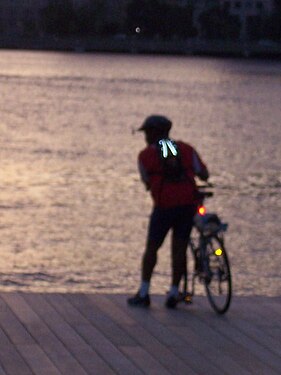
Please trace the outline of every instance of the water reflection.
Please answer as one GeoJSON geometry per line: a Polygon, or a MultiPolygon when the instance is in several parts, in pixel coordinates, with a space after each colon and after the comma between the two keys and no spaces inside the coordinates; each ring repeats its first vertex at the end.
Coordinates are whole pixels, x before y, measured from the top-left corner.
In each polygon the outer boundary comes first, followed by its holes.
{"type": "MultiPolygon", "coordinates": [[[[147,220],[151,203],[139,180],[136,168],[136,154],[145,145],[140,135],[132,136],[131,129],[137,127],[146,115],[154,112],[168,114],[174,121],[174,137],[190,141],[204,155],[216,185],[215,198],[208,202],[208,208],[219,212],[230,225],[227,242],[232,262],[236,293],[280,295],[279,247],[280,189],[280,126],[281,66],[279,62],[212,59],[202,58],[44,53],[0,51],[1,114],[0,124],[1,134],[0,226],[1,256],[0,283],[2,290],[17,289],[71,291],[134,291],[139,281],[139,263],[145,240],[147,220]]],[[[165,292],[169,279],[169,250],[167,242],[162,250],[152,287],[154,292],[165,292]]]]}

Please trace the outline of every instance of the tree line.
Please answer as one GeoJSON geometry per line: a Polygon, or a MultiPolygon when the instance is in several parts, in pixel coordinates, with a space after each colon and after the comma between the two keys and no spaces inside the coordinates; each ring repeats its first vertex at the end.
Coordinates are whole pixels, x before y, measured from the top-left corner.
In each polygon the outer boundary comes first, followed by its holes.
{"type": "MultiPolygon", "coordinates": [[[[105,0],[98,0],[74,7],[72,0],[49,0],[47,6],[41,10],[39,22],[36,26],[44,35],[63,36],[81,36],[112,35],[121,34],[130,36],[135,35],[139,37],[158,38],[177,38],[182,39],[198,36],[208,39],[215,39],[234,40],[239,39],[241,30],[241,23],[238,17],[230,14],[228,8],[222,8],[218,5],[214,5],[200,13],[196,27],[194,23],[194,9],[192,4],[183,6],[170,4],[157,0],[132,0],[128,5],[125,18],[122,23],[108,17],[108,9],[105,0]]],[[[247,38],[255,40],[264,38],[281,41],[281,0],[275,0],[275,11],[271,16],[249,17],[247,21],[247,38]]],[[[26,29],[31,35],[34,30],[34,25],[27,22],[26,29]]]]}

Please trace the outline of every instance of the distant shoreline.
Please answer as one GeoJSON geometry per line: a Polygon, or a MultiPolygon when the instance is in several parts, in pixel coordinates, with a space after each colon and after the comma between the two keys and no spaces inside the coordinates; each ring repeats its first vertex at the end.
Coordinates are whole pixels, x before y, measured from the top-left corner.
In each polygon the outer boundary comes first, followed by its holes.
{"type": "Polygon", "coordinates": [[[129,38],[121,35],[116,37],[108,38],[103,37],[97,38],[77,38],[73,37],[69,38],[47,37],[34,38],[12,37],[0,37],[0,49],[20,49],[39,50],[62,51],[85,52],[102,52],[144,54],[162,54],[195,56],[200,55],[228,56],[233,57],[264,57],[281,58],[281,42],[279,43],[267,40],[256,42],[226,41],[218,40],[204,40],[195,38],[186,40],[152,40],[133,37],[129,38]]]}

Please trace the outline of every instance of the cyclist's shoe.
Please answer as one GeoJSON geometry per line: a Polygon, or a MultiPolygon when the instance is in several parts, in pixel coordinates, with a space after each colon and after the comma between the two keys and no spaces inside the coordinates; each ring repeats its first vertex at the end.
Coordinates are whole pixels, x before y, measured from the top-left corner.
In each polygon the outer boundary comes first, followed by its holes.
{"type": "Polygon", "coordinates": [[[128,305],[132,306],[141,307],[149,307],[150,303],[150,297],[148,293],[145,297],[141,297],[139,292],[136,292],[138,293],[134,296],[127,299],[127,301],[128,305]]]}
{"type": "Polygon", "coordinates": [[[176,306],[179,301],[180,300],[176,297],[172,295],[170,297],[169,295],[165,303],[165,305],[166,307],[172,309],[176,308],[176,306]]]}

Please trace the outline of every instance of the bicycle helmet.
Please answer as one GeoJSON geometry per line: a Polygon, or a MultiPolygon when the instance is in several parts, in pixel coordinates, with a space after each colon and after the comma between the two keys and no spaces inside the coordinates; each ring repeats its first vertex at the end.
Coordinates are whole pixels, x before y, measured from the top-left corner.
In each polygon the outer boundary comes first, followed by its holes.
{"type": "Polygon", "coordinates": [[[142,125],[138,130],[139,131],[143,131],[145,132],[151,130],[149,129],[154,129],[165,132],[165,133],[169,132],[172,126],[172,124],[171,120],[164,116],[160,115],[151,115],[146,118],[142,125]]]}

